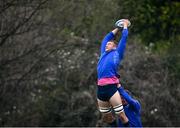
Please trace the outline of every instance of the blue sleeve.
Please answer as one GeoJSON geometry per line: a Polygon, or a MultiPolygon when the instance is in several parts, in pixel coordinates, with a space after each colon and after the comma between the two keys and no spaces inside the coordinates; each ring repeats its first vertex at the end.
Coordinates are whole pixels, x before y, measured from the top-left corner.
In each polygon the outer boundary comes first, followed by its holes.
{"type": "Polygon", "coordinates": [[[119,53],[120,59],[124,58],[123,57],[126,45],[128,34],[128,30],[127,29],[123,29],[121,38],[118,44],[117,50],[119,53]]]}
{"type": "Polygon", "coordinates": [[[135,111],[136,109],[136,112],[140,113],[140,111],[141,107],[139,102],[131,97],[123,88],[124,87],[120,87],[119,89],[118,87],[118,90],[121,95],[128,103],[128,104],[134,108],[135,111]]]}
{"type": "Polygon", "coordinates": [[[105,52],[105,48],[108,41],[112,40],[114,38],[114,34],[111,32],[107,34],[104,38],[101,44],[101,54],[105,52]]]}

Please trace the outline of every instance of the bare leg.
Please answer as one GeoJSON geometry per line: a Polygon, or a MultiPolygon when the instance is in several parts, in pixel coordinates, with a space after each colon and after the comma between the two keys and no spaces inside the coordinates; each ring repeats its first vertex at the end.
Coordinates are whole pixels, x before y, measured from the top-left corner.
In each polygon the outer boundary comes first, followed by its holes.
{"type": "MultiPolygon", "coordinates": [[[[107,113],[102,113],[102,117],[103,121],[109,124],[113,122],[114,120],[115,122],[115,118],[112,114],[111,111],[107,113]]],[[[109,102],[102,101],[98,99],[97,98],[99,108],[111,108],[111,106],[109,102]]]]}
{"type": "MultiPolygon", "coordinates": [[[[120,105],[122,105],[122,101],[119,93],[118,90],[110,99],[110,103],[111,103],[113,107],[120,105]]],[[[122,111],[118,113],[119,118],[121,119],[122,123],[124,123],[124,124],[128,122],[128,120],[127,116],[126,116],[124,111],[122,111]]]]}

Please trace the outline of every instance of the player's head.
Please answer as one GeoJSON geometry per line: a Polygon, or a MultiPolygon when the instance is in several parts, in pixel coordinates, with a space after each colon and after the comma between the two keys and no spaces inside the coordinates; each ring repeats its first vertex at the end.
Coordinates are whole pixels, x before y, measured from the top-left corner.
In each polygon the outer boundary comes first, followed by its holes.
{"type": "Polygon", "coordinates": [[[106,46],[105,51],[111,51],[112,49],[116,49],[116,41],[115,40],[111,40],[107,42],[106,46]]]}

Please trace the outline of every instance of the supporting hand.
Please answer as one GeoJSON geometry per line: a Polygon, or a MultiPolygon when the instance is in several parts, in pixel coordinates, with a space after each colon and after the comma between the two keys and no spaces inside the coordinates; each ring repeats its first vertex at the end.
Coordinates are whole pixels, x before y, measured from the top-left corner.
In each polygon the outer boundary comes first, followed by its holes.
{"type": "Polygon", "coordinates": [[[117,88],[120,88],[121,86],[120,82],[118,85],[117,83],[117,88]]]}

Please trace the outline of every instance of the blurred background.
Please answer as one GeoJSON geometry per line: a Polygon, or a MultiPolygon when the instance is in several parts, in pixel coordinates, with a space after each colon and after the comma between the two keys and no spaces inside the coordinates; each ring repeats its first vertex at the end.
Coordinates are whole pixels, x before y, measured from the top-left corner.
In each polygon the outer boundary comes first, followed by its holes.
{"type": "MultiPolygon", "coordinates": [[[[129,30],[129,35],[124,59],[119,70],[124,88],[129,89],[132,93],[140,102],[142,106],[142,120],[143,126],[180,126],[180,27],[180,2],[177,0],[98,0],[0,0],[0,126],[86,126],[90,127],[97,126],[108,126],[102,122],[100,113],[97,108],[96,99],[96,89],[97,73],[96,68],[100,52],[99,50],[103,37],[114,28],[115,21],[122,18],[126,18],[130,20],[132,24],[129,30]]],[[[117,41],[121,35],[120,32],[117,41]]]]}

